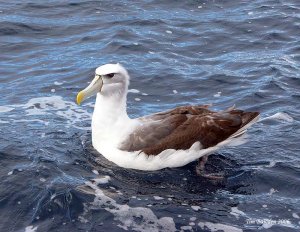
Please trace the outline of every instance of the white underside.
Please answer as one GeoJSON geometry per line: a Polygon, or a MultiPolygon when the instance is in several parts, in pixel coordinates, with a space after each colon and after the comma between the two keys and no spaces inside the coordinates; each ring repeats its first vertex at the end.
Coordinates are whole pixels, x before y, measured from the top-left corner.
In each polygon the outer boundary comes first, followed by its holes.
{"type": "Polygon", "coordinates": [[[186,150],[181,150],[169,149],[165,150],[156,156],[152,155],[149,156],[144,153],[140,151],[132,152],[123,151],[116,148],[115,147],[105,146],[98,147],[98,145],[93,143],[94,148],[99,152],[107,159],[121,167],[134,169],[141,170],[146,170],[151,171],[158,170],[169,167],[170,168],[180,167],[192,162],[205,155],[210,154],[214,152],[220,148],[226,145],[233,145],[231,146],[239,145],[246,142],[243,136],[236,138],[230,138],[224,141],[213,147],[205,149],[201,149],[201,146],[199,142],[193,144],[190,149],[186,150]]]}
{"type": "Polygon", "coordinates": [[[96,150],[100,153],[107,159],[112,162],[121,167],[126,168],[151,171],[158,170],[165,168],[171,168],[180,167],[185,165],[200,158],[201,157],[212,153],[224,146],[234,146],[242,144],[246,142],[245,135],[247,128],[257,121],[258,117],[248,124],[243,128],[242,128],[233,135],[232,136],[213,147],[210,147],[206,149],[202,149],[200,142],[195,143],[189,148],[191,149],[183,150],[167,149],[157,155],[147,155],[143,152],[139,151],[131,152],[124,151],[117,148],[119,143],[116,138],[119,137],[120,138],[130,131],[134,126],[134,120],[128,119],[132,122],[131,126],[129,120],[127,123],[128,127],[120,128],[119,132],[111,136],[107,137],[103,140],[102,136],[99,134],[93,133],[93,145],[96,150]],[[124,133],[120,134],[120,132],[121,131],[124,133]]]}

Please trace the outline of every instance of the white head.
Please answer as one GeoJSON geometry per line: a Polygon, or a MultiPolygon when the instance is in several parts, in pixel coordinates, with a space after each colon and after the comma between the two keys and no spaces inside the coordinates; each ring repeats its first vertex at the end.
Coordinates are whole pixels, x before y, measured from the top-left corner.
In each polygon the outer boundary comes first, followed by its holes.
{"type": "Polygon", "coordinates": [[[103,65],[97,68],[95,72],[95,76],[93,80],[88,87],[78,93],[77,98],[77,104],[79,104],[88,98],[98,93],[103,96],[108,97],[116,95],[121,95],[125,94],[128,88],[129,82],[129,76],[127,71],[124,67],[117,63],[118,64],[109,64],[103,65]]]}

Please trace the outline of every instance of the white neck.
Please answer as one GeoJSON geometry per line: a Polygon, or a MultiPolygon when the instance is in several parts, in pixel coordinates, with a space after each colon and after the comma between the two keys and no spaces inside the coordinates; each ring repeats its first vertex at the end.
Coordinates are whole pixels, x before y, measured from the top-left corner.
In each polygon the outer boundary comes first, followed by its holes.
{"type": "Polygon", "coordinates": [[[92,119],[92,136],[93,144],[101,144],[108,143],[116,145],[119,143],[122,138],[122,132],[125,132],[126,128],[130,124],[130,120],[127,114],[126,107],[127,91],[127,87],[121,91],[112,94],[98,93],[97,96],[92,119]]]}

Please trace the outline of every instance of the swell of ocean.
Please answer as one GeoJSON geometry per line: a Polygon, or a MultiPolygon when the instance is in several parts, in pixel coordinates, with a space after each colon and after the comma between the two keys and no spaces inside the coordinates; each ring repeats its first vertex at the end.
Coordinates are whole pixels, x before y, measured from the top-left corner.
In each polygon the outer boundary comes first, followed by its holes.
{"type": "Polygon", "coordinates": [[[296,1],[258,1],[226,2],[217,0],[192,2],[172,1],[86,1],[0,2],[0,84],[1,88],[0,109],[0,216],[0,231],[207,231],[300,231],[300,160],[299,156],[300,112],[300,4],[296,1]],[[225,180],[217,183],[198,177],[195,172],[196,162],[180,168],[149,172],[129,170],[118,167],[97,154],[91,144],[90,124],[94,103],[94,99],[79,107],[74,103],[77,92],[86,86],[93,77],[95,68],[109,62],[119,62],[127,68],[131,76],[130,90],[128,96],[128,113],[132,118],[161,111],[183,104],[213,104],[213,108],[219,110],[235,105],[240,109],[260,111],[263,119],[248,130],[249,142],[240,146],[223,148],[210,156],[207,168],[212,171],[225,172],[225,180]]]}

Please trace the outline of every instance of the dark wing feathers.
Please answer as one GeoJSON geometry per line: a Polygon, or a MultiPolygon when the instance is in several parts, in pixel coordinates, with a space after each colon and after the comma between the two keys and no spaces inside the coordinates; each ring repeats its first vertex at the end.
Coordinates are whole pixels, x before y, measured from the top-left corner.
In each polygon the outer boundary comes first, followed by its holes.
{"type": "Polygon", "coordinates": [[[121,144],[120,149],[128,151],[137,151],[141,150],[149,155],[156,155],[167,149],[189,149],[195,142],[199,141],[204,149],[215,145],[225,140],[254,119],[260,114],[257,112],[245,112],[241,110],[231,109],[220,112],[209,111],[208,106],[184,106],[182,107],[178,107],[172,110],[144,117],[139,119],[142,124],[121,144]]]}

